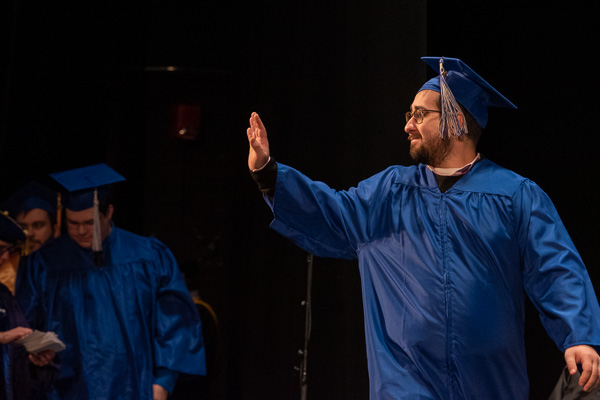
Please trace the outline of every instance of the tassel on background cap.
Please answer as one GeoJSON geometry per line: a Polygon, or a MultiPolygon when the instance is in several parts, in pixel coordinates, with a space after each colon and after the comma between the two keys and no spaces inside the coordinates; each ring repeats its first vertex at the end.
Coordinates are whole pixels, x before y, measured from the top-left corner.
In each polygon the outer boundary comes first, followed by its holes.
{"type": "Polygon", "coordinates": [[[25,257],[29,255],[30,242],[29,241],[29,235],[27,230],[23,230],[23,232],[25,235],[25,241],[23,246],[21,246],[20,252],[21,256],[25,257]]]}
{"type": "Polygon", "coordinates": [[[102,241],[100,225],[100,218],[99,207],[98,192],[97,188],[94,189],[93,210],[93,232],[92,249],[94,253],[94,260],[96,265],[103,265],[102,254],[102,241]]]}
{"type": "Polygon", "coordinates": [[[56,229],[60,234],[62,227],[62,197],[61,192],[57,193],[56,210],[56,229]]]}

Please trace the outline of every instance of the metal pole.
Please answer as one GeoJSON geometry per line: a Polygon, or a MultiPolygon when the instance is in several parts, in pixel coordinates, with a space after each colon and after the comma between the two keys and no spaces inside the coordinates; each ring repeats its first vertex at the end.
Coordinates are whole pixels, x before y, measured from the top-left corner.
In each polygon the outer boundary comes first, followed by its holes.
{"type": "Polygon", "coordinates": [[[311,331],[311,295],[312,277],[313,259],[313,255],[309,254],[307,257],[308,270],[307,277],[307,289],[306,300],[302,303],[306,306],[305,315],[305,336],[304,347],[301,353],[303,357],[300,370],[301,392],[301,400],[307,400],[307,369],[308,347],[311,331]]]}

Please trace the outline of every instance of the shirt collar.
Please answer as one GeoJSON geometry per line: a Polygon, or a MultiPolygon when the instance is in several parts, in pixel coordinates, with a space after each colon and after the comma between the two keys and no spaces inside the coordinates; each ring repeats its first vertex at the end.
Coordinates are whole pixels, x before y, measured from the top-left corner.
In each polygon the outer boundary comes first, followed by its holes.
{"type": "Polygon", "coordinates": [[[443,168],[435,167],[428,165],[427,166],[431,171],[438,175],[445,176],[461,176],[467,173],[473,166],[477,162],[481,159],[481,155],[482,154],[478,153],[474,160],[462,167],[458,168],[443,168]]]}

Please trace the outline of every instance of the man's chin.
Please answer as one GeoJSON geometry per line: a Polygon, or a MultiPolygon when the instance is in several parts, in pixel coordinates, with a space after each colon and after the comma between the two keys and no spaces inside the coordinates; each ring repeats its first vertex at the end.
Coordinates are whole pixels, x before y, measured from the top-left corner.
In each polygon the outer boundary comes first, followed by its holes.
{"type": "Polygon", "coordinates": [[[409,154],[413,160],[417,163],[422,163],[427,164],[429,160],[428,154],[425,150],[424,152],[421,147],[411,147],[409,154]]]}
{"type": "Polygon", "coordinates": [[[76,243],[81,247],[87,249],[91,249],[92,247],[92,242],[90,241],[79,241],[75,240],[76,243]]]}
{"type": "Polygon", "coordinates": [[[30,243],[29,247],[28,245],[28,250],[29,254],[30,254],[36,251],[40,248],[42,244],[34,243],[30,243]]]}

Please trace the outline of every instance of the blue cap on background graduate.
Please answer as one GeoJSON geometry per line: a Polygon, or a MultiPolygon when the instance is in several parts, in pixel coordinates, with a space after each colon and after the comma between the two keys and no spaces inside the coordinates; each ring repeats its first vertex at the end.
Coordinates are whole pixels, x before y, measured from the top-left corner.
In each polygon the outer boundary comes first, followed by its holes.
{"type": "Polygon", "coordinates": [[[93,208],[93,220],[94,218],[92,248],[94,255],[96,265],[102,265],[102,241],[100,229],[100,204],[106,203],[109,195],[109,185],[126,180],[125,178],[104,163],[66,171],[50,174],[50,177],[60,184],[65,190],[62,196],[62,202],[64,207],[69,210],[77,212],[93,208]]]}
{"type": "Polygon", "coordinates": [[[55,215],[57,211],[57,192],[35,181],[31,181],[9,196],[2,204],[2,208],[6,211],[8,211],[10,216],[15,218],[22,213],[27,213],[34,209],[41,209],[52,215],[55,215]]]}
{"type": "Polygon", "coordinates": [[[440,123],[440,136],[445,139],[450,134],[457,136],[467,133],[467,127],[465,123],[461,125],[458,120],[458,115],[460,111],[459,103],[473,116],[481,128],[485,128],[488,118],[488,107],[499,107],[516,109],[517,107],[475,72],[460,59],[441,57],[422,57],[421,59],[436,71],[439,71],[439,75],[425,83],[420,90],[432,90],[440,93],[442,112],[440,123]]]}

